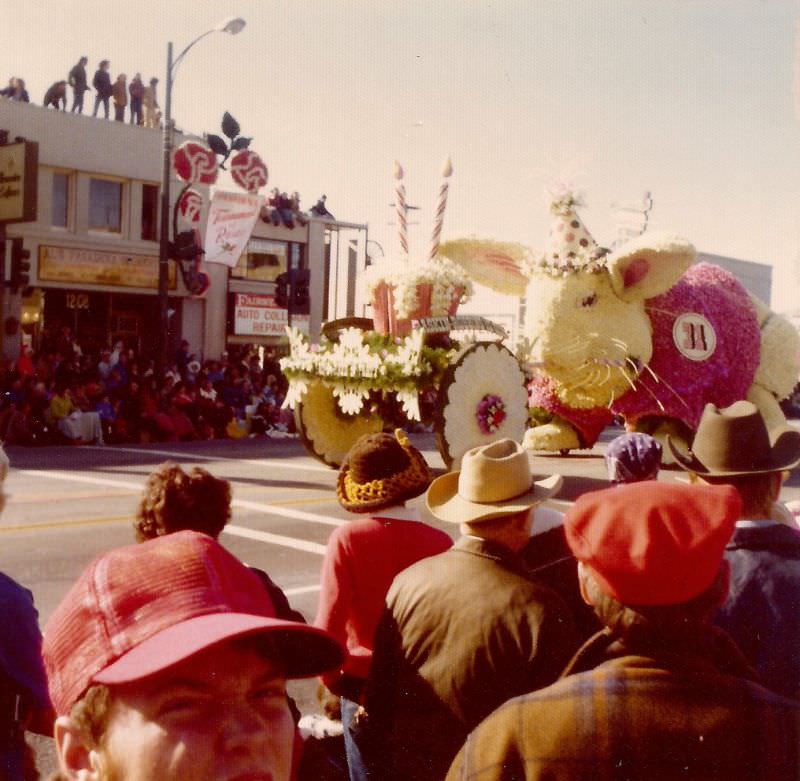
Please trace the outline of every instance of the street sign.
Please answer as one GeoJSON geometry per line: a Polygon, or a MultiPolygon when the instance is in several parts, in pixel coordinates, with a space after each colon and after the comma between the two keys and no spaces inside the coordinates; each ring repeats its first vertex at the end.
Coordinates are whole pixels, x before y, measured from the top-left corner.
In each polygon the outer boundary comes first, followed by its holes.
{"type": "Polygon", "coordinates": [[[27,222],[35,221],[37,216],[38,148],[38,142],[22,141],[17,143],[0,145],[0,224],[27,222]]]}

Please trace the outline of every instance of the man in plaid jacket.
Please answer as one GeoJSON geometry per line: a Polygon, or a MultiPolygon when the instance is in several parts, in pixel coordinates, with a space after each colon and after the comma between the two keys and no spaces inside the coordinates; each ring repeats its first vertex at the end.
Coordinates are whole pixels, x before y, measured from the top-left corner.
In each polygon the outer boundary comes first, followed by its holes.
{"type": "Polygon", "coordinates": [[[681,781],[796,779],[800,776],[800,703],[776,695],[754,682],[755,674],[728,636],[710,624],[710,618],[727,593],[730,569],[722,556],[741,508],[738,494],[729,486],[697,486],[646,482],[583,495],[565,517],[566,536],[578,562],[582,596],[592,605],[606,628],[588,641],[575,656],[560,680],[547,688],[507,701],[472,732],[447,774],[447,781],[531,781],[614,780],[681,781]]]}

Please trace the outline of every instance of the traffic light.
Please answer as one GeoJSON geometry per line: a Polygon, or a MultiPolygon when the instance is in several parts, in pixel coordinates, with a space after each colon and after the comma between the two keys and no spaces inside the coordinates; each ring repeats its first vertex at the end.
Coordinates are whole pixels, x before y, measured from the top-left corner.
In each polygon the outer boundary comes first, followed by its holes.
{"type": "Polygon", "coordinates": [[[309,269],[292,269],[293,292],[292,301],[292,314],[309,314],[310,308],[309,294],[310,274],[309,269]]]}
{"type": "Polygon", "coordinates": [[[288,295],[289,278],[289,274],[285,272],[278,275],[275,280],[276,285],[275,292],[275,302],[278,307],[283,308],[288,308],[289,294],[288,295]]]}
{"type": "Polygon", "coordinates": [[[29,285],[30,265],[30,251],[24,248],[24,241],[22,237],[16,237],[11,239],[11,262],[10,275],[8,286],[14,291],[25,288],[29,285]]]}

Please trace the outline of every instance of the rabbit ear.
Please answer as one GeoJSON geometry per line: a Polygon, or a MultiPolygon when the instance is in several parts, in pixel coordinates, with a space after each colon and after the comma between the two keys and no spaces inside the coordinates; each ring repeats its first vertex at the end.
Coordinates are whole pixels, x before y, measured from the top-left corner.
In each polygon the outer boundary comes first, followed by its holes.
{"type": "Polygon", "coordinates": [[[608,256],[607,265],[613,290],[622,301],[638,301],[654,297],[665,292],[675,284],[695,259],[696,251],[693,245],[686,240],[671,234],[661,234],[653,232],[648,232],[624,244],[608,256]]]}
{"type": "Polygon", "coordinates": [[[525,246],[513,243],[470,238],[453,240],[442,244],[439,249],[439,254],[460,265],[465,270],[472,281],[484,285],[497,292],[520,297],[524,295],[528,281],[526,267],[530,252],[525,246]]]}

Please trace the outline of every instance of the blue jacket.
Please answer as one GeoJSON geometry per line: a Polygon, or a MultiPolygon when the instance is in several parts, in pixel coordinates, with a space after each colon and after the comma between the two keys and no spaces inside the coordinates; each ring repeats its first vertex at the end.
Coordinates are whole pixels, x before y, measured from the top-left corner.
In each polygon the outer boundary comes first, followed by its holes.
{"type": "Polygon", "coordinates": [[[786,696],[800,700],[800,532],[781,524],[764,524],[750,527],[737,527],[724,555],[731,565],[731,586],[728,600],[715,617],[715,623],[729,633],[758,673],[764,685],[786,696]]]}

